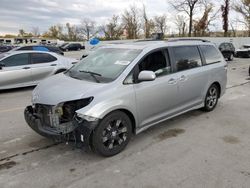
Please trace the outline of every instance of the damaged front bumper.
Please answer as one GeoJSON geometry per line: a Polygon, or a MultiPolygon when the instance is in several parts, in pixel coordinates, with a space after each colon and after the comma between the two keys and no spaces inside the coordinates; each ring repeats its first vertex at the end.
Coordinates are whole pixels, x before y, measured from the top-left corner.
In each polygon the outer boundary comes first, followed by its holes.
{"type": "MultiPolygon", "coordinates": [[[[45,137],[63,141],[66,138],[73,138],[73,140],[77,143],[84,143],[84,145],[89,145],[90,140],[90,136],[92,132],[99,122],[98,120],[96,121],[92,121],[90,122],[76,116],[75,115],[71,122],[57,123],[48,123],[45,118],[40,115],[42,114],[37,113],[35,109],[31,106],[27,106],[24,111],[24,116],[27,123],[34,131],[41,135],[45,137]]],[[[43,116],[49,116],[50,121],[55,121],[55,118],[51,118],[51,113],[49,114],[43,114],[43,116]]]]}

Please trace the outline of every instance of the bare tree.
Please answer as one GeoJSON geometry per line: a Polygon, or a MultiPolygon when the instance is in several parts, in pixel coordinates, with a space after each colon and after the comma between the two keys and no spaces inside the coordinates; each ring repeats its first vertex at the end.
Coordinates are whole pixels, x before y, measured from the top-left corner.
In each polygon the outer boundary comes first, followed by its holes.
{"type": "Polygon", "coordinates": [[[63,29],[63,27],[62,26],[58,24],[59,25],[55,25],[51,26],[47,32],[43,33],[43,37],[56,38],[60,39],[61,38],[63,34],[62,35],[63,29]]]}
{"type": "Polygon", "coordinates": [[[38,37],[40,34],[39,27],[32,27],[31,32],[33,35],[33,36],[38,37]]]}
{"type": "Polygon", "coordinates": [[[68,40],[73,41],[77,41],[80,37],[79,38],[80,32],[79,28],[74,25],[71,26],[69,23],[66,23],[67,32],[67,36],[68,40]]]}
{"type": "Polygon", "coordinates": [[[233,24],[233,21],[232,21],[229,23],[232,31],[233,37],[236,37],[236,32],[235,28],[233,24]]]}
{"type": "Polygon", "coordinates": [[[233,7],[235,11],[239,13],[243,16],[244,20],[237,20],[242,23],[246,26],[246,27],[248,31],[248,35],[250,38],[250,0],[238,0],[240,1],[233,6],[233,7]]]}
{"type": "Polygon", "coordinates": [[[105,35],[105,38],[108,40],[112,40],[119,39],[120,37],[123,33],[123,29],[121,25],[119,23],[119,16],[115,15],[113,15],[113,16],[109,21],[109,23],[103,26],[101,26],[101,31],[103,31],[105,35]]]}
{"type": "Polygon", "coordinates": [[[227,37],[228,35],[228,26],[229,28],[228,18],[229,12],[230,0],[224,0],[224,4],[222,5],[221,6],[222,15],[223,23],[224,37],[227,37]]]}
{"type": "Polygon", "coordinates": [[[143,27],[145,38],[150,38],[153,28],[154,30],[155,25],[153,20],[148,18],[146,11],[145,5],[143,5],[143,13],[142,11],[143,15],[143,27]]]}
{"type": "Polygon", "coordinates": [[[94,21],[88,18],[84,18],[81,23],[81,26],[79,27],[79,31],[83,36],[85,38],[88,40],[94,36],[95,36],[97,32],[96,29],[96,25],[94,21]]]}
{"type": "Polygon", "coordinates": [[[175,1],[171,2],[172,5],[177,11],[181,12],[185,12],[189,17],[189,28],[188,35],[190,38],[192,34],[193,24],[193,17],[195,12],[194,12],[198,4],[199,5],[201,2],[201,0],[182,0],[178,1],[175,1]]]}
{"type": "Polygon", "coordinates": [[[126,30],[127,34],[127,38],[130,39],[137,39],[139,34],[140,27],[141,25],[139,19],[139,11],[137,7],[135,6],[131,6],[129,10],[125,10],[122,16],[122,21],[123,25],[126,30]]]}
{"type": "Polygon", "coordinates": [[[157,32],[161,32],[161,33],[165,34],[167,27],[167,19],[166,15],[162,15],[160,16],[155,16],[154,19],[155,27],[157,32]]]}
{"type": "Polygon", "coordinates": [[[177,17],[176,15],[175,21],[175,25],[177,26],[179,34],[180,37],[184,37],[186,33],[186,26],[187,28],[186,24],[186,20],[184,16],[178,15],[177,17]]]}
{"type": "Polygon", "coordinates": [[[199,20],[195,21],[194,22],[194,35],[197,36],[204,36],[206,31],[207,30],[208,30],[209,23],[211,22],[211,21],[215,16],[210,17],[210,13],[214,12],[213,11],[213,9],[214,5],[210,3],[205,2],[204,5],[204,11],[203,15],[199,20]]]}
{"type": "Polygon", "coordinates": [[[19,34],[17,35],[22,37],[27,33],[23,30],[25,29],[19,29],[19,34]]]}

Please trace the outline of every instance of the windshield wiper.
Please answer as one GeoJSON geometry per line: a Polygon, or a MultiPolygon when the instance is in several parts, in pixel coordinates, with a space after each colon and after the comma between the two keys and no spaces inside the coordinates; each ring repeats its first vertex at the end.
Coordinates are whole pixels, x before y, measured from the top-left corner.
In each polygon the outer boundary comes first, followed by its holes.
{"type": "Polygon", "coordinates": [[[79,72],[82,72],[90,74],[94,79],[97,83],[100,83],[100,79],[99,81],[96,76],[100,76],[101,78],[102,75],[98,73],[92,72],[91,71],[79,70],[79,72]]]}

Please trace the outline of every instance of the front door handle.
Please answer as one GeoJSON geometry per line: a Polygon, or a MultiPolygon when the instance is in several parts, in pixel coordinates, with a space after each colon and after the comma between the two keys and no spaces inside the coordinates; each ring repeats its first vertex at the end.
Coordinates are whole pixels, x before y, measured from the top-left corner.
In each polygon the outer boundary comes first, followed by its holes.
{"type": "Polygon", "coordinates": [[[56,66],[58,64],[52,64],[49,66],[56,66]]]}
{"type": "Polygon", "coordinates": [[[187,77],[184,75],[182,75],[179,80],[182,81],[182,82],[187,80],[187,77]]]}
{"type": "Polygon", "coordinates": [[[177,83],[176,79],[172,78],[168,81],[168,84],[173,85],[177,83]]]}
{"type": "Polygon", "coordinates": [[[23,69],[30,69],[30,67],[23,67],[23,69]]]}

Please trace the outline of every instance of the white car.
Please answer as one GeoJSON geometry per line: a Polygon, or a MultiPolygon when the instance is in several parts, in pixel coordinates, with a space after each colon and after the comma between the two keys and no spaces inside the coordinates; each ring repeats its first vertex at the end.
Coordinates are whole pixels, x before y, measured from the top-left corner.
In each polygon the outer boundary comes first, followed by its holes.
{"type": "Polygon", "coordinates": [[[238,48],[235,52],[235,56],[238,57],[245,57],[249,58],[250,56],[250,44],[247,44],[243,45],[239,50],[238,48]]]}
{"type": "Polygon", "coordinates": [[[0,90],[37,85],[40,81],[47,77],[64,71],[68,69],[78,61],[72,58],[68,58],[57,54],[52,52],[34,51],[14,51],[9,53],[0,54],[0,90]]]}

